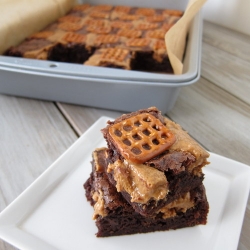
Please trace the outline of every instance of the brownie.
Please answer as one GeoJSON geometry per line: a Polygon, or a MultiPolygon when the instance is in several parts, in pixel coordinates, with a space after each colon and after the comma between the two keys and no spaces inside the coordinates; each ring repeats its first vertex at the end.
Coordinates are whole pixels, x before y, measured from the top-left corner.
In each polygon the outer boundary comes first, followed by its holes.
{"type": "Polygon", "coordinates": [[[182,11],[163,9],[142,8],[125,6],[99,5],[94,5],[85,4],[76,6],[66,15],[60,18],[55,22],[51,24],[42,31],[38,32],[27,38],[24,42],[17,46],[9,48],[4,55],[12,56],[48,60],[61,62],[76,63],[85,65],[145,71],[172,73],[173,70],[169,60],[165,43],[165,34],[180,18],[183,14],[182,11]]]}
{"type": "Polygon", "coordinates": [[[118,48],[104,48],[100,49],[97,49],[93,55],[83,64],[85,65],[96,66],[109,67],[114,68],[127,69],[127,70],[131,69],[131,63],[132,55],[130,51],[126,49],[118,48]]]}
{"type": "Polygon", "coordinates": [[[135,211],[131,205],[126,201],[121,193],[117,192],[116,188],[110,182],[105,170],[107,166],[106,155],[106,148],[98,149],[93,153],[92,170],[90,176],[84,185],[87,199],[94,208],[94,212],[93,219],[95,219],[97,228],[98,228],[97,237],[103,237],[119,235],[124,235],[140,233],[145,233],[157,231],[162,231],[187,227],[191,227],[197,225],[205,225],[207,221],[207,217],[209,206],[206,198],[205,189],[202,184],[199,186],[180,197],[161,209],[151,217],[146,217],[135,211]]]}
{"type": "Polygon", "coordinates": [[[152,216],[162,208],[191,190],[201,185],[204,178],[202,168],[208,164],[207,158],[210,155],[196,142],[177,124],[162,116],[160,112],[157,108],[153,107],[152,108],[140,110],[129,114],[123,115],[112,122],[109,121],[107,127],[102,130],[103,134],[108,146],[106,171],[109,181],[132,207],[136,212],[148,217],[152,216]]]}

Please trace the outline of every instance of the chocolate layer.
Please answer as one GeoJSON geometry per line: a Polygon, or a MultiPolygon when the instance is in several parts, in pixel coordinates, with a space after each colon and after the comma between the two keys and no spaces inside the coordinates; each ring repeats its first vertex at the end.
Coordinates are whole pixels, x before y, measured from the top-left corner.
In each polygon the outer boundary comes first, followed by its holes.
{"type": "Polygon", "coordinates": [[[129,234],[153,232],[154,231],[161,231],[185,227],[189,227],[201,224],[206,224],[208,211],[209,207],[206,198],[204,185],[201,185],[190,191],[190,198],[193,202],[193,206],[185,211],[173,208],[175,213],[172,217],[164,218],[164,212],[159,212],[152,217],[146,217],[136,212],[133,208],[123,197],[110,182],[105,172],[106,163],[105,158],[105,149],[103,150],[96,151],[93,162],[93,169],[89,179],[85,182],[84,187],[86,192],[86,196],[91,205],[95,207],[95,212],[94,217],[98,230],[97,237],[103,237],[129,234]],[[95,197],[97,193],[98,198],[95,197]]]}

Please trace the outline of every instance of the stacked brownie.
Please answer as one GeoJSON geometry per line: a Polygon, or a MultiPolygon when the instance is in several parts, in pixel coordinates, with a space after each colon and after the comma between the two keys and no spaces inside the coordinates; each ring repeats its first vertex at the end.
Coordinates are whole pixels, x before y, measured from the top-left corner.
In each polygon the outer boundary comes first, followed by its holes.
{"type": "Polygon", "coordinates": [[[101,237],[167,230],[206,224],[209,207],[203,182],[204,176],[202,169],[208,162],[209,154],[196,142],[177,124],[162,116],[158,109],[154,107],[120,116],[114,122],[109,121],[107,127],[101,130],[107,142],[107,148],[100,148],[93,151],[92,170],[91,175],[84,185],[87,199],[94,208],[94,216],[98,229],[97,236],[101,237]]]}
{"type": "Polygon", "coordinates": [[[10,56],[56,61],[60,62],[77,63],[86,65],[118,68],[132,70],[137,70],[161,72],[172,72],[172,68],[169,61],[165,43],[165,33],[179,20],[183,13],[182,11],[163,9],[141,8],[125,6],[95,5],[84,4],[74,7],[67,15],[62,17],[42,31],[32,35],[19,45],[11,48],[6,51],[5,55],[10,56]]]}

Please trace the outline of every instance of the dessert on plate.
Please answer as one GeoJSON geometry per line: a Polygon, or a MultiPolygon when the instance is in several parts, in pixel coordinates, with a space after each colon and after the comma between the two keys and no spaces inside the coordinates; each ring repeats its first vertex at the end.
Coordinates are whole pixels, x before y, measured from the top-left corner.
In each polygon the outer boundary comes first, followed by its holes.
{"type": "Polygon", "coordinates": [[[161,231],[186,227],[202,224],[206,224],[209,207],[203,182],[204,176],[202,170],[208,163],[209,154],[177,124],[162,116],[158,108],[153,107],[123,115],[108,124],[102,131],[104,137],[107,142],[107,148],[96,149],[93,153],[92,170],[91,175],[84,185],[87,199],[94,208],[94,217],[98,230],[97,236],[101,237],[108,236],[161,231]]]}

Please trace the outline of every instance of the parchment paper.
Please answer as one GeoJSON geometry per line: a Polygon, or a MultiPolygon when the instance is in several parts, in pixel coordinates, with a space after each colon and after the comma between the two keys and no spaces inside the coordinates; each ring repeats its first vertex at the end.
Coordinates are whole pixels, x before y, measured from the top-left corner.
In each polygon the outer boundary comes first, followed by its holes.
{"type": "Polygon", "coordinates": [[[16,46],[26,38],[34,33],[39,31],[60,17],[66,14],[72,7],[75,3],[75,0],[0,0],[0,55],[7,49],[12,46],[16,46]]]}
{"type": "Polygon", "coordinates": [[[165,41],[169,58],[174,72],[174,74],[182,74],[183,70],[183,65],[182,61],[185,48],[186,39],[187,33],[189,29],[190,23],[196,14],[201,8],[206,1],[207,0],[190,0],[183,15],[174,26],[172,26],[166,34],[165,37],[165,41]]]}

